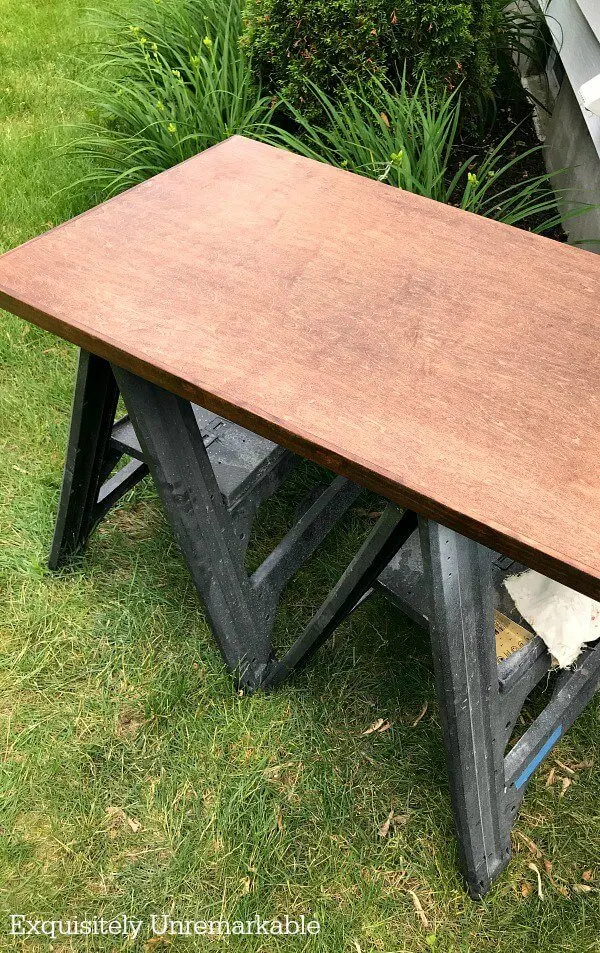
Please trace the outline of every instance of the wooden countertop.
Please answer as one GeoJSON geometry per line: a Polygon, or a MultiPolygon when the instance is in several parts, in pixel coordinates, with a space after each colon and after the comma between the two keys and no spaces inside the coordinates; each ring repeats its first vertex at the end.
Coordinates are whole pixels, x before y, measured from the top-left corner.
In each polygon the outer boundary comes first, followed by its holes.
{"type": "Polygon", "coordinates": [[[0,257],[0,305],[44,328],[269,437],[417,511],[503,552],[600,600],[600,257],[236,136],[0,257]]]}

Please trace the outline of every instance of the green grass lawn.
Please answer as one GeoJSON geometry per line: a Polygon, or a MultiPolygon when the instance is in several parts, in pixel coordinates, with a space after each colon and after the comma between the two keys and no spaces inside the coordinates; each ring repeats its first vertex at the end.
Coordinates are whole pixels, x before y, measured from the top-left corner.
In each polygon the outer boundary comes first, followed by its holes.
{"type": "MultiPolygon", "coordinates": [[[[56,577],[45,569],[60,482],[76,354],[72,347],[4,313],[0,317],[0,647],[2,769],[0,787],[0,950],[160,950],[140,940],[21,940],[8,937],[8,912],[48,918],[170,915],[191,919],[309,914],[321,921],[321,935],[303,939],[173,939],[172,949],[311,950],[395,953],[427,950],[508,953],[538,950],[588,951],[600,949],[600,772],[597,746],[600,704],[594,702],[534,779],[515,830],[513,863],[483,903],[469,901],[459,878],[429,649],[422,633],[383,602],[371,601],[337,635],[306,674],[271,696],[238,697],[216,651],[204,617],[151,486],[140,487],[101,525],[81,563],[56,577]],[[562,797],[562,763],[596,762],[580,770],[562,797]],[[377,833],[391,809],[404,818],[385,838],[377,833]],[[366,736],[361,733],[378,717],[390,719],[391,730],[366,736]],[[429,926],[423,926],[409,890],[419,898],[429,926]],[[586,870],[591,892],[573,891],[586,870]],[[538,898],[534,862],[541,872],[544,899],[538,898]],[[545,786],[553,765],[558,780],[545,786]]],[[[85,93],[72,83],[93,34],[81,0],[0,0],[0,245],[3,251],[81,210],[94,197],[62,190],[82,173],[57,150],[85,113],[85,93]]],[[[286,639],[335,578],[366,531],[364,514],[354,515],[289,590],[279,627],[286,639]]],[[[250,554],[255,561],[284,528],[309,471],[263,513],[250,554]]]]}

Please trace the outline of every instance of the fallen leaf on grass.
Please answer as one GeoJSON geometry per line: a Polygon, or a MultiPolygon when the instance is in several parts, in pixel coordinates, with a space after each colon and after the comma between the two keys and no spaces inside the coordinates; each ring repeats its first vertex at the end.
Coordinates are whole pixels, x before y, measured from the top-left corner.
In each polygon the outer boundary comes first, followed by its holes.
{"type": "Polygon", "coordinates": [[[408,819],[408,815],[396,815],[393,809],[391,809],[386,821],[381,825],[378,831],[380,837],[384,837],[388,836],[391,827],[395,828],[406,825],[408,819]]]}
{"type": "Polygon", "coordinates": [[[411,727],[415,727],[422,719],[426,713],[428,708],[428,703],[426,700],[418,716],[412,724],[411,727]]]}
{"type": "Polygon", "coordinates": [[[547,875],[552,885],[562,896],[566,897],[570,896],[568,890],[563,886],[557,883],[553,875],[552,864],[549,860],[545,859],[543,860],[544,866],[547,875]]]}
{"type": "Polygon", "coordinates": [[[379,730],[379,729],[384,723],[384,718],[378,718],[375,722],[370,725],[366,730],[361,733],[361,736],[365,736],[370,734],[379,730]]]}
{"type": "Polygon", "coordinates": [[[572,782],[571,778],[565,777],[562,781],[562,787],[559,796],[563,798],[572,782]]]}
{"type": "Polygon", "coordinates": [[[534,841],[522,832],[518,831],[517,830],[516,834],[526,845],[530,852],[538,859],[543,857],[543,853],[534,841]]]}
{"type": "Polygon", "coordinates": [[[540,900],[544,899],[543,895],[542,882],[541,875],[538,867],[532,862],[528,863],[528,868],[535,872],[537,879],[537,884],[538,896],[540,900]]]}
{"type": "Polygon", "coordinates": [[[524,898],[526,898],[530,896],[533,890],[531,884],[527,882],[523,882],[521,886],[521,893],[524,898]]]}
{"type": "Polygon", "coordinates": [[[580,893],[587,894],[594,891],[593,887],[587,884],[574,884],[573,889],[575,892],[580,893]]]}
{"type": "Polygon", "coordinates": [[[412,889],[407,891],[410,896],[418,916],[421,922],[425,929],[429,929],[430,925],[421,903],[416,893],[412,889]]]}
{"type": "Polygon", "coordinates": [[[556,765],[565,773],[570,777],[575,777],[575,770],[567,765],[561,761],[555,758],[556,765]]]}
{"type": "Polygon", "coordinates": [[[546,783],[546,788],[547,788],[553,785],[555,778],[556,769],[554,767],[550,770],[546,783]]]}
{"type": "Polygon", "coordinates": [[[380,837],[385,837],[388,835],[390,828],[394,815],[394,811],[395,810],[391,809],[386,820],[380,827],[378,832],[380,837]]]}
{"type": "Polygon", "coordinates": [[[593,878],[592,870],[589,869],[582,872],[582,880],[587,881],[585,882],[590,882],[593,878]]]}
{"type": "Polygon", "coordinates": [[[277,810],[277,814],[276,818],[278,830],[282,833],[284,830],[284,824],[283,820],[282,811],[280,807],[277,810]]]}
{"type": "Polygon", "coordinates": [[[122,808],[114,806],[110,806],[105,809],[109,824],[109,837],[113,839],[117,836],[119,829],[129,826],[133,833],[138,833],[141,829],[142,825],[139,821],[126,815],[122,808]]]}
{"type": "Polygon", "coordinates": [[[373,733],[382,733],[388,730],[391,726],[390,721],[379,717],[374,723],[369,726],[366,730],[361,733],[361,736],[365,736],[369,735],[373,733]]]}

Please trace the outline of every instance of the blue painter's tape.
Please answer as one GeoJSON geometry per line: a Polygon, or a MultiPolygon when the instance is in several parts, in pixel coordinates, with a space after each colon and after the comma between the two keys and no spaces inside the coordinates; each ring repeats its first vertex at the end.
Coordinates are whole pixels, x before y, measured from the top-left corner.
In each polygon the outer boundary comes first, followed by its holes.
{"type": "Polygon", "coordinates": [[[527,781],[544,758],[561,736],[563,728],[562,724],[559,724],[536,755],[520,775],[515,782],[516,789],[520,789],[527,781]]]}

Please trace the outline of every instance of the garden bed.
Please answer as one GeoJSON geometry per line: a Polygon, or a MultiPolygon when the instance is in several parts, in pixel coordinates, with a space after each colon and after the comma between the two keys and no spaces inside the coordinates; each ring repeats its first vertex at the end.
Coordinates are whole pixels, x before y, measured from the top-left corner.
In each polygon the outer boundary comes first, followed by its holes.
{"type": "MultiPolygon", "coordinates": [[[[528,154],[506,176],[506,185],[516,185],[525,180],[543,176],[547,173],[544,158],[544,153],[534,123],[534,106],[526,94],[515,71],[509,70],[504,64],[497,84],[502,92],[497,101],[495,121],[483,140],[478,142],[476,132],[466,133],[464,140],[457,144],[454,171],[471,155],[484,153],[512,133],[513,137],[501,153],[500,164],[504,165],[515,159],[518,154],[528,154]]],[[[516,226],[530,231],[539,228],[545,220],[545,215],[533,213],[516,226]]],[[[545,236],[564,243],[568,236],[560,223],[544,230],[545,236]]]]}
{"type": "MultiPolygon", "coordinates": [[[[479,22],[468,47],[460,29],[452,41],[464,52],[460,84],[445,88],[444,74],[418,73],[416,63],[429,62],[438,41],[419,33],[419,48],[429,52],[385,70],[372,59],[373,75],[358,74],[353,56],[344,64],[325,36],[319,50],[299,22],[285,41],[288,53],[275,69],[278,46],[272,29],[266,30],[271,46],[265,53],[263,30],[244,0],[136,0],[132,11],[115,16],[108,37],[94,61],[89,91],[93,109],[91,121],[74,147],[93,166],[87,181],[100,189],[99,198],[140,182],[234,133],[254,137],[410,191],[563,240],[562,222],[575,212],[555,207],[555,175],[547,172],[532,120],[532,109],[513,67],[513,53],[537,28],[539,14],[516,21],[499,13],[491,0],[481,6],[496,10],[488,25],[479,22]],[[485,85],[476,86],[478,56],[490,66],[485,85]],[[335,57],[335,77],[323,81],[323,61],[335,57]],[[492,43],[492,20],[499,33],[492,43]]],[[[261,0],[276,16],[291,0],[261,0]]],[[[339,30],[359,29],[349,14],[337,24],[339,30]]],[[[438,6],[450,9],[468,6],[458,0],[444,0],[438,6]]],[[[319,8],[319,17],[339,16],[319,8]]],[[[403,23],[393,22],[396,39],[403,23]]],[[[362,14],[354,13],[364,29],[362,14]]]]}

